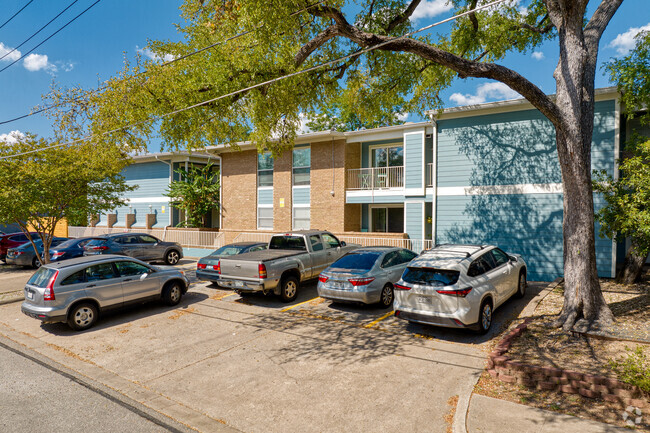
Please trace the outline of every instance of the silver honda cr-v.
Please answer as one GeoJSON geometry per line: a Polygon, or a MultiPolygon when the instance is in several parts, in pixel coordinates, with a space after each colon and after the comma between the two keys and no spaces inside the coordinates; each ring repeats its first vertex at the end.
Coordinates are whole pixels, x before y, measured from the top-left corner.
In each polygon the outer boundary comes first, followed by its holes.
{"type": "Polygon", "coordinates": [[[84,330],[94,325],[101,311],[150,300],[160,299],[168,305],[178,305],[182,296],[189,289],[189,281],[182,271],[173,268],[155,267],[136,259],[117,255],[101,255],[103,256],[84,257],[52,263],[43,266],[30,278],[24,289],[25,300],[21,307],[23,313],[46,323],[67,322],[70,327],[76,330],[84,330]]]}

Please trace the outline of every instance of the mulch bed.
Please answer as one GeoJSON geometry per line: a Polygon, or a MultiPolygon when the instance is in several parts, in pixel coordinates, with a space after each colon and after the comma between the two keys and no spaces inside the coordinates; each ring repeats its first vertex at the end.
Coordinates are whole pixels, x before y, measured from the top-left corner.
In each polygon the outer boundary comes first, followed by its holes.
{"type": "MultiPolygon", "coordinates": [[[[629,286],[620,285],[610,280],[601,279],[603,294],[616,319],[615,324],[607,329],[589,329],[588,334],[568,333],[548,325],[559,314],[563,303],[563,285],[558,286],[537,306],[525,332],[519,337],[512,340],[507,356],[521,363],[570,370],[595,375],[617,378],[616,372],[612,370],[611,362],[622,359],[628,352],[640,346],[647,349],[650,343],[650,275],[646,275],[641,283],[629,286]]],[[[596,420],[615,425],[626,426],[622,415],[626,408],[625,404],[608,402],[601,399],[591,399],[575,394],[564,394],[553,391],[545,391],[516,384],[505,383],[491,376],[485,372],[474,389],[477,393],[545,409],[596,420]]],[[[644,409],[643,424],[635,426],[638,431],[650,431],[645,418],[650,419],[650,410],[644,409]]],[[[487,350],[492,351],[499,342],[498,338],[487,350]]]]}

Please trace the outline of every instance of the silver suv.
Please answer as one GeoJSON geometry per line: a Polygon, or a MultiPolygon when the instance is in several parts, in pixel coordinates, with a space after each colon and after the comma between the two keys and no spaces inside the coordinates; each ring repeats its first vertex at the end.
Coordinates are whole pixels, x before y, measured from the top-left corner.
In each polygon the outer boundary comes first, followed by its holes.
{"type": "Polygon", "coordinates": [[[150,300],[161,300],[169,306],[177,305],[189,287],[189,280],[182,271],[173,268],[155,267],[133,258],[115,255],[102,255],[91,257],[84,257],[52,263],[43,266],[30,278],[24,289],[25,300],[21,306],[21,311],[28,316],[41,320],[45,323],[67,322],[73,330],[84,330],[94,325],[101,311],[150,300]]]}

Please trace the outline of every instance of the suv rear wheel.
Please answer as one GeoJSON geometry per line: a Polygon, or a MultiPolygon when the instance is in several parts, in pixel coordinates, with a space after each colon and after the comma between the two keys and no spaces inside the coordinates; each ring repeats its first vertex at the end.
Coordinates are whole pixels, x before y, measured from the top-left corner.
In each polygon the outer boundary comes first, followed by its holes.
{"type": "Polygon", "coordinates": [[[482,302],[480,309],[479,320],[478,326],[479,324],[479,334],[486,334],[489,330],[491,326],[492,322],[492,318],[493,312],[491,300],[487,299],[482,302]]]}
{"type": "Polygon", "coordinates": [[[67,324],[74,330],[78,331],[87,329],[93,326],[97,320],[98,314],[97,308],[93,304],[87,303],[82,303],[74,306],[69,314],[67,324]]]}

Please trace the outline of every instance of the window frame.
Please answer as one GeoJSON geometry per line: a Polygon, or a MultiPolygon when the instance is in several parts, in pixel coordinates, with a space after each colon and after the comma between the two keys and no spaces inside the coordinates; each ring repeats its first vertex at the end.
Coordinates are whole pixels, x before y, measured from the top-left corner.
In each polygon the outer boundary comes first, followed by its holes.
{"type": "Polygon", "coordinates": [[[258,203],[257,210],[257,229],[260,230],[272,231],[274,228],[274,212],[273,205],[259,205],[258,203]],[[271,216],[260,216],[260,210],[270,210],[271,216]],[[260,222],[262,219],[266,220],[270,220],[270,227],[261,225],[260,222]]]}
{"type": "Polygon", "coordinates": [[[292,151],[292,186],[311,186],[311,146],[305,146],[303,147],[295,147],[292,151]],[[303,151],[309,151],[309,165],[296,165],[296,152],[300,152],[303,151]],[[306,170],[308,177],[307,183],[296,183],[296,170],[306,170]]]}
{"type": "Polygon", "coordinates": [[[269,187],[273,187],[273,173],[274,159],[271,152],[257,153],[257,187],[260,188],[269,187]],[[265,174],[267,177],[270,173],[270,184],[260,184],[260,174],[265,174]],[[271,162],[270,163],[271,168],[260,168],[261,163],[263,158],[267,160],[263,162],[271,162]]]}

